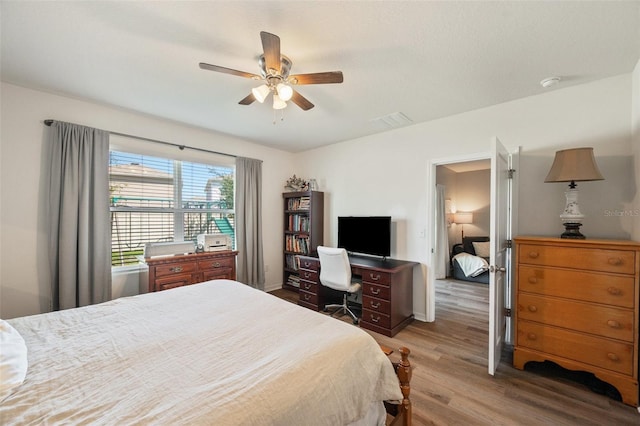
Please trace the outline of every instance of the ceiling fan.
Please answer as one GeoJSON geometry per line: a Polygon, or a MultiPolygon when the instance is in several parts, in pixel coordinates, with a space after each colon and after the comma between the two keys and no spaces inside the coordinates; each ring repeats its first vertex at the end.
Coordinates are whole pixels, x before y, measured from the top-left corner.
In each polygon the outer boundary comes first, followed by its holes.
{"type": "Polygon", "coordinates": [[[249,105],[257,100],[261,103],[265,101],[269,94],[273,94],[273,109],[281,109],[287,106],[286,102],[290,100],[305,111],[315,107],[311,102],[291,87],[297,85],[343,83],[343,75],[341,71],[335,71],[305,74],[289,75],[292,61],[280,52],[280,38],[273,34],[262,31],[260,34],[264,53],[259,58],[260,75],[250,73],[215,65],[204,63],[199,64],[201,69],[219,72],[262,81],[263,84],[253,89],[249,95],[238,102],[242,105],[249,105]]]}

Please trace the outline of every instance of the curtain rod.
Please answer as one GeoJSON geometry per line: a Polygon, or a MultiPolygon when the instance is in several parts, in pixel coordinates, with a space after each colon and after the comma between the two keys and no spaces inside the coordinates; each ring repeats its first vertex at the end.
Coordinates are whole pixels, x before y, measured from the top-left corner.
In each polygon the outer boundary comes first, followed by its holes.
{"type": "MultiPolygon", "coordinates": [[[[132,135],[118,132],[106,131],[109,133],[115,135],[127,137],[161,144],[165,145],[172,146],[179,148],[180,150],[184,150],[185,148],[198,151],[216,154],[230,157],[237,158],[237,156],[235,155],[199,148],[182,145],[164,141],[143,137],[132,135]]],[[[46,126],[50,126],[55,120],[51,119],[47,119],[43,121],[46,126]]]]}

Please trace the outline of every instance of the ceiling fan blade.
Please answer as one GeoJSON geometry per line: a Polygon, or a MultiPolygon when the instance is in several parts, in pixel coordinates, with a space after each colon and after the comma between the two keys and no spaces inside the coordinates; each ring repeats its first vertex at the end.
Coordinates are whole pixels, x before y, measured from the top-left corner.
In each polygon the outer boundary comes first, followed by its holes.
{"type": "Polygon", "coordinates": [[[313,104],[303,96],[298,93],[298,92],[294,90],[292,96],[291,101],[301,108],[302,110],[306,111],[314,107],[314,104],[313,104]]]}
{"type": "Polygon", "coordinates": [[[199,65],[201,69],[207,70],[224,73],[238,76],[242,77],[258,79],[263,79],[258,75],[254,74],[237,70],[210,64],[204,63],[200,63],[199,65]]]}
{"type": "Polygon", "coordinates": [[[244,98],[240,101],[239,102],[240,105],[249,105],[255,101],[256,99],[252,92],[249,95],[244,98]]]}
{"type": "Polygon", "coordinates": [[[267,73],[269,69],[274,69],[279,74],[281,71],[281,63],[280,42],[280,38],[273,34],[267,32],[261,31],[260,34],[262,42],[264,54],[267,73]]]}
{"type": "Polygon", "coordinates": [[[308,84],[320,84],[343,83],[343,75],[341,71],[334,71],[330,72],[325,72],[317,73],[292,75],[287,80],[293,84],[301,85],[308,84]]]}

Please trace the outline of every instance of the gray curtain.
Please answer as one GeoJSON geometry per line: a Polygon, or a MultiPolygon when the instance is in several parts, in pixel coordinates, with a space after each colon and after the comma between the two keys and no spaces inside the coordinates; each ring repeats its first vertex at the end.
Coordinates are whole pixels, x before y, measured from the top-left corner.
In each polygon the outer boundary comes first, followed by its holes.
{"type": "Polygon", "coordinates": [[[236,161],[236,191],[235,204],[236,224],[236,247],[238,252],[237,267],[237,280],[258,289],[263,290],[265,282],[262,233],[262,162],[258,160],[238,157],[236,161]]]}
{"type": "Polygon", "coordinates": [[[443,279],[447,277],[449,269],[450,258],[449,251],[448,228],[445,204],[445,186],[438,184],[436,187],[436,218],[435,235],[436,239],[435,250],[435,266],[434,271],[436,279],[443,279]]]}
{"type": "Polygon", "coordinates": [[[49,255],[52,277],[52,310],[60,310],[103,302],[111,299],[111,249],[108,170],[109,158],[109,134],[104,131],[64,122],[53,122],[48,133],[51,157],[48,222],[49,238],[49,255]]]}

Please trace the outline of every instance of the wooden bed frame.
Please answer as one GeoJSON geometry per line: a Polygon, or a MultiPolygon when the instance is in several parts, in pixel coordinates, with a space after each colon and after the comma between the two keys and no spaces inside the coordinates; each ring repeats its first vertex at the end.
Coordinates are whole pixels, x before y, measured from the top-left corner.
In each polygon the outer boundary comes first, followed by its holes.
{"type": "MultiPolygon", "coordinates": [[[[399,403],[384,402],[387,413],[387,426],[412,426],[412,410],[410,398],[410,384],[412,372],[409,359],[410,350],[405,347],[400,347],[399,350],[401,357],[400,361],[392,363],[399,380],[401,391],[403,395],[403,400],[399,403]]],[[[384,345],[380,345],[384,353],[389,355],[394,351],[384,345]]]]}

